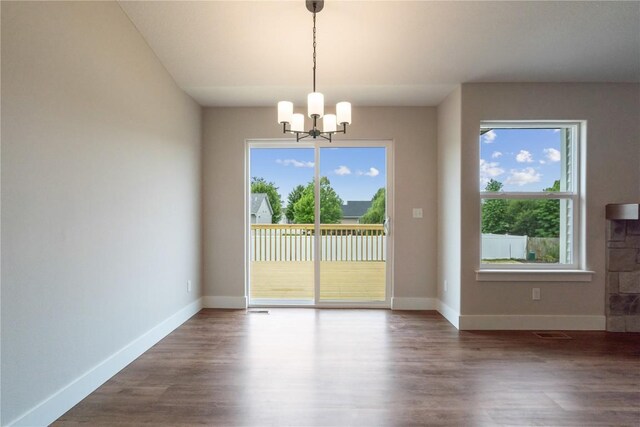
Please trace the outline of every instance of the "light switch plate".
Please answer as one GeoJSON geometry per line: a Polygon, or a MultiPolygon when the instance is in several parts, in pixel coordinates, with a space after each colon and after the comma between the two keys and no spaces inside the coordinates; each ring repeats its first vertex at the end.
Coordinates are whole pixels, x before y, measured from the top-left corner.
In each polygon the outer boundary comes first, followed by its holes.
{"type": "Polygon", "coordinates": [[[423,209],[421,208],[413,208],[413,218],[423,218],[423,209]]]}

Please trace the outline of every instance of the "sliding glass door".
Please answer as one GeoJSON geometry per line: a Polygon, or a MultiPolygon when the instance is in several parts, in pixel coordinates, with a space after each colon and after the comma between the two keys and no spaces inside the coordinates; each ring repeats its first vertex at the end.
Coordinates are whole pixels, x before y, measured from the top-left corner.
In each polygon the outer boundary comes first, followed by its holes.
{"type": "Polygon", "coordinates": [[[293,209],[293,203],[288,203],[287,199],[296,195],[305,196],[306,209],[313,212],[315,200],[305,195],[313,191],[315,171],[315,148],[288,147],[280,145],[268,147],[252,144],[249,149],[249,197],[248,201],[249,237],[249,294],[251,304],[313,304],[315,300],[315,285],[314,262],[315,258],[314,225],[312,220],[297,221],[293,209]]]}
{"type": "Polygon", "coordinates": [[[391,184],[391,145],[387,142],[328,143],[314,142],[272,142],[252,141],[248,143],[247,210],[248,234],[247,244],[248,294],[252,306],[280,305],[355,306],[389,307],[390,299],[391,234],[389,228],[392,205],[391,184]]]}
{"type": "Polygon", "coordinates": [[[386,147],[321,147],[319,159],[320,169],[319,202],[320,224],[320,302],[385,302],[387,288],[386,271],[386,236],[384,224],[387,217],[386,204],[387,180],[386,147]]]}

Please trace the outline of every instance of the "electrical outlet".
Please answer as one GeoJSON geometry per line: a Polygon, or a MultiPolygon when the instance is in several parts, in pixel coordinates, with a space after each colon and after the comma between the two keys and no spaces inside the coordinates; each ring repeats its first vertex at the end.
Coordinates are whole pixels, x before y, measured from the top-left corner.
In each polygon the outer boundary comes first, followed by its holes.
{"type": "Polygon", "coordinates": [[[187,292],[189,292],[190,293],[192,289],[192,284],[191,280],[188,280],[187,283],[187,292]]]}
{"type": "Polygon", "coordinates": [[[448,282],[445,278],[444,283],[444,291],[447,292],[448,290],[448,282]]]}
{"type": "Polygon", "coordinates": [[[421,208],[413,208],[413,218],[423,218],[423,209],[421,208]]]}
{"type": "Polygon", "coordinates": [[[533,288],[532,291],[532,299],[535,300],[540,300],[541,298],[540,288],[533,288]]]}

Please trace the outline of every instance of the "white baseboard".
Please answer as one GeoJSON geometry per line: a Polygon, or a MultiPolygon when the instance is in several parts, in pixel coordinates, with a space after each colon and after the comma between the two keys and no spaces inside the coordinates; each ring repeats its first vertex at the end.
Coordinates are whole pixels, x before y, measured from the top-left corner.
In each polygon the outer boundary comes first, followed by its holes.
{"type": "Polygon", "coordinates": [[[437,299],[433,298],[411,298],[393,297],[391,300],[391,304],[392,310],[436,310],[438,306],[437,305],[437,299]]]}
{"type": "Polygon", "coordinates": [[[438,300],[438,312],[448,321],[456,328],[460,329],[459,324],[460,315],[457,311],[453,309],[442,301],[438,300]]]}
{"type": "Polygon", "coordinates": [[[203,299],[204,305],[203,303],[204,308],[232,309],[246,309],[248,305],[247,304],[248,302],[246,297],[214,296],[204,296],[203,299]]]}
{"type": "Polygon", "coordinates": [[[606,330],[606,320],[605,316],[567,315],[460,315],[459,330],[590,330],[601,331],[606,330]]]}
{"type": "Polygon", "coordinates": [[[202,309],[202,299],[199,299],[180,310],[116,352],[100,363],[19,417],[8,424],[8,426],[44,426],[49,425],[129,364],[171,332],[202,309]]]}

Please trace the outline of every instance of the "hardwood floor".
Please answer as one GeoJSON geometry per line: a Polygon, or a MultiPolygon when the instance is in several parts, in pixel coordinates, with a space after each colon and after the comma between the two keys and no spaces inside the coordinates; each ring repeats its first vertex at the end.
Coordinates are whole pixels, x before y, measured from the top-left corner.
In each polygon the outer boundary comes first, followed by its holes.
{"type": "Polygon", "coordinates": [[[243,311],[203,310],[147,352],[60,418],[53,426],[91,425],[218,426],[350,426],[447,425],[640,426],[640,334],[616,334],[601,332],[568,332],[569,340],[540,339],[530,332],[459,332],[436,312],[395,312],[384,310],[271,309],[269,314],[248,314],[243,311]]]}

